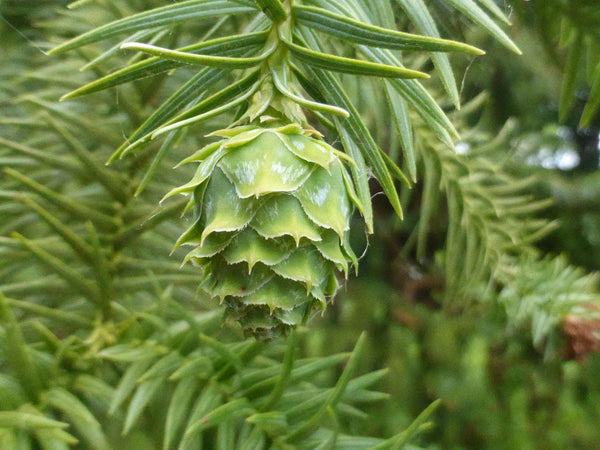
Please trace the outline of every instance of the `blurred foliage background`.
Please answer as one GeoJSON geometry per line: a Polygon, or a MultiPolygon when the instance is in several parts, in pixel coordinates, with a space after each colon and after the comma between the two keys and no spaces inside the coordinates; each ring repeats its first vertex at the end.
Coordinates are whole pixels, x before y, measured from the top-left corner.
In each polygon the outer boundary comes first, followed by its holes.
{"type": "MultiPolygon", "coordinates": [[[[299,331],[299,356],[308,358],[350,351],[364,329],[367,333],[366,349],[360,355],[360,373],[389,368],[389,374],[376,385],[391,398],[365,407],[369,420],[350,415],[344,428],[351,434],[387,437],[409,426],[417,415],[436,399],[443,399],[429,426],[414,443],[426,448],[505,449],[592,449],[600,447],[600,362],[597,281],[589,274],[600,270],[600,116],[596,111],[600,96],[600,6],[593,0],[490,1],[513,22],[507,32],[524,53],[516,56],[443,2],[430,2],[442,36],[474,43],[488,52],[475,59],[451,56],[463,108],[456,112],[437,78],[427,82],[462,135],[455,152],[437,159],[435,137],[424,126],[414,125],[415,145],[419,152],[419,183],[402,192],[405,220],[398,220],[382,195],[374,194],[375,233],[367,238],[356,232],[354,248],[367,250],[361,262],[360,277],[348,280],[325,315],[299,331]],[[466,243],[454,254],[447,250],[450,242],[452,182],[433,175],[433,167],[455,171],[463,197],[468,197],[473,173],[495,184],[496,177],[511,184],[550,233],[538,241],[524,239],[539,226],[526,227],[530,218],[506,209],[501,234],[477,245],[491,248],[490,274],[459,273],[453,281],[447,266],[466,260],[466,243]],[[495,251],[512,239],[528,251],[495,251]],[[570,314],[573,301],[583,311],[576,317],[570,314]]],[[[151,217],[165,188],[183,175],[161,170],[144,195],[118,206],[96,183],[69,171],[69,161],[60,147],[64,125],[105,160],[131,129],[135,111],[150,111],[154,105],[136,103],[155,88],[151,80],[136,89],[126,85],[119,93],[94,94],[95,107],[83,103],[52,104],[60,95],[94,78],[78,72],[80,61],[52,59],[44,54],[55,35],[80,34],[105,19],[79,15],[80,21],[69,20],[63,9],[67,2],[31,0],[0,0],[1,70],[0,165],[32,172],[56,191],[77,192],[79,197],[109,216],[116,210],[133,231],[151,217]],[[39,156],[23,148],[16,152],[12,142],[25,142],[28,148],[43,148],[53,156],[41,168],[30,161],[39,156]]],[[[144,314],[143,305],[158,297],[204,311],[212,310],[212,301],[196,295],[193,270],[178,270],[178,259],[167,256],[182,226],[161,220],[157,228],[135,244],[131,235],[113,236],[109,226],[100,232],[102,244],[124,249],[117,267],[124,282],[113,287],[129,310],[144,314]],[[156,284],[131,284],[149,272],[161,274],[156,284]]],[[[22,188],[17,178],[1,173],[0,235],[2,240],[0,290],[10,298],[33,279],[46,280],[47,272],[29,267],[29,259],[10,232],[36,236],[38,244],[74,266],[77,260],[41,238],[52,233],[13,196],[22,188]]],[[[380,96],[367,82],[347,80],[347,87],[378,142],[400,165],[399,144],[380,96]]],[[[152,412],[118,448],[152,448],[152,412]]],[[[129,195],[127,180],[138,180],[146,160],[142,156],[110,166],[129,195]]],[[[71,345],[89,347],[90,343],[73,342],[60,349],[68,363],[60,368],[63,377],[88,371],[89,360],[70,360],[71,345]]],[[[43,353],[56,342],[42,327],[27,327],[24,334],[28,340],[43,339],[33,350],[43,353]]],[[[334,385],[344,367],[340,364],[321,374],[320,383],[334,385]]],[[[231,343],[241,337],[234,326],[210,332],[231,343]]],[[[193,150],[196,142],[184,139],[167,165],[193,150]]],[[[111,367],[96,375],[110,384],[119,378],[119,368],[111,367]]],[[[61,284],[51,283],[38,289],[51,290],[57,304],[64,300],[61,284]]],[[[67,311],[85,316],[90,310],[70,298],[67,311]]],[[[139,335],[160,341],[150,320],[139,335]]],[[[403,30],[413,27],[398,7],[397,22],[403,30]]],[[[284,352],[275,346],[256,367],[284,352]]],[[[142,9],[141,2],[128,2],[126,9],[142,9]]],[[[27,324],[27,310],[20,311],[19,320],[27,324]]],[[[413,61],[430,71],[430,61],[413,61]]],[[[156,397],[152,408],[167,407],[156,397]]],[[[96,2],[110,11],[113,2],[96,2]]],[[[83,217],[74,227],[86,229],[83,217]]],[[[109,69],[96,67],[98,77],[109,69]]],[[[37,294],[32,283],[26,295],[37,294]]],[[[478,212],[488,206],[473,204],[478,212]]],[[[96,345],[105,345],[98,333],[96,345]]],[[[115,426],[108,435],[119,436],[115,426]]],[[[466,218],[460,224],[470,231],[466,218]]]]}
{"type": "MultiPolygon", "coordinates": [[[[507,326],[507,311],[492,302],[446,306],[443,301],[444,278],[438,265],[430,263],[434,257],[415,259],[406,248],[423,205],[412,202],[405,222],[382,221],[372,237],[360,279],[350,282],[336,306],[336,314],[320,320],[326,337],[314,336],[315,344],[328,349],[350,330],[369,329],[374,339],[371,365],[391,368],[388,384],[393,400],[375,413],[384,427],[408,422],[428,402],[441,397],[444,401],[434,420],[436,427],[426,438],[427,448],[545,449],[596,448],[600,445],[599,417],[600,390],[598,345],[591,343],[592,354],[577,355],[570,346],[568,327],[563,321],[563,333],[553,358],[532,343],[525,326],[507,326]]],[[[558,227],[535,246],[552,255],[560,255],[591,273],[600,269],[600,216],[597,209],[600,199],[599,146],[600,116],[596,111],[582,128],[579,124],[593,85],[598,83],[599,73],[597,44],[600,27],[600,6],[594,1],[534,1],[495,2],[513,22],[508,32],[523,52],[523,56],[508,53],[502,46],[460,18],[439,20],[443,35],[463,34],[486,50],[486,56],[472,61],[457,62],[463,104],[485,91],[487,98],[477,113],[463,117],[463,143],[456,146],[468,157],[476,148],[470,140],[477,133],[487,134],[487,143],[496,138],[502,143],[494,149],[487,149],[486,158],[501,160],[505,170],[518,178],[535,175],[537,181],[528,191],[537,198],[552,198],[552,205],[539,214],[558,221],[558,227]],[[567,66],[574,37],[564,38],[565,28],[582,35],[582,58],[569,75],[567,66]],[[561,91],[572,89],[570,104],[559,120],[561,91]],[[570,75],[575,79],[571,88],[563,86],[570,75]]],[[[390,217],[383,201],[379,204],[379,217],[390,217]]],[[[447,226],[443,221],[435,226],[443,230],[447,226]]],[[[591,328],[598,335],[598,321],[591,328]]]]}

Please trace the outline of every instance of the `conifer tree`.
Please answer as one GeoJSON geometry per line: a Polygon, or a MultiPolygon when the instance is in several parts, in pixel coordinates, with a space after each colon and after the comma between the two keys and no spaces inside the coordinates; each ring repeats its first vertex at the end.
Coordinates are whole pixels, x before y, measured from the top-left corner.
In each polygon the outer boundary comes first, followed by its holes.
{"type": "MultiPolygon", "coordinates": [[[[599,302],[595,276],[571,266],[565,257],[546,256],[534,244],[556,228],[556,222],[543,216],[551,202],[531,195],[536,181],[513,170],[503,154],[513,133],[511,120],[496,137],[471,125],[485,101],[485,93],[462,104],[455,69],[486,53],[462,36],[466,21],[504,47],[504,52],[522,53],[503,28],[510,20],[494,1],[350,0],[222,0],[150,1],[78,0],[67,6],[42,1],[34,8],[11,0],[0,2],[8,38],[2,47],[10,63],[0,66],[0,159],[3,169],[0,186],[0,322],[0,449],[218,448],[402,448],[416,443],[440,402],[436,401],[390,432],[384,420],[368,422],[369,413],[389,397],[380,391],[387,370],[367,365],[379,328],[336,353],[311,353],[311,342],[326,335],[315,322],[334,315],[355,294],[347,287],[378,255],[378,232],[389,237],[397,248],[391,268],[413,260],[442,280],[430,297],[447,312],[492,304],[502,308],[509,328],[530,327],[533,346],[550,357],[557,355],[565,332],[578,358],[598,348],[592,314],[599,302]],[[458,23],[455,28],[438,20],[445,15],[458,23]],[[373,196],[380,192],[388,199],[384,207],[373,196]]],[[[582,40],[593,55],[595,36],[568,17],[564,40],[570,48],[561,101],[562,115],[571,107],[582,40]]],[[[597,77],[589,76],[592,89],[581,124],[588,125],[598,105],[597,77]]],[[[400,285],[405,290],[410,276],[401,275],[400,285]]],[[[393,339],[376,345],[395,346],[393,339]]]]}

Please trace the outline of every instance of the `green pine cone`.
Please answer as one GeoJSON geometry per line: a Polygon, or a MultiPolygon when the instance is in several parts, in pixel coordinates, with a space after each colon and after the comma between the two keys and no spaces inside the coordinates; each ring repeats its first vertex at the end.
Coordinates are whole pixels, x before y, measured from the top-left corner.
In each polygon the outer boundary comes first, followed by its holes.
{"type": "Polygon", "coordinates": [[[340,158],[348,158],[298,125],[293,124],[277,128],[266,128],[250,125],[217,132],[224,140],[206,146],[184,162],[201,162],[192,180],[168,194],[191,193],[195,214],[194,224],[180,238],[177,245],[191,245],[195,247],[185,258],[202,268],[204,276],[202,288],[226,305],[230,315],[240,321],[246,333],[265,340],[286,333],[292,327],[307,320],[313,312],[323,309],[338,287],[336,272],[348,273],[349,266],[357,264],[356,257],[348,243],[349,222],[354,205],[359,206],[350,178],[340,158]]]}

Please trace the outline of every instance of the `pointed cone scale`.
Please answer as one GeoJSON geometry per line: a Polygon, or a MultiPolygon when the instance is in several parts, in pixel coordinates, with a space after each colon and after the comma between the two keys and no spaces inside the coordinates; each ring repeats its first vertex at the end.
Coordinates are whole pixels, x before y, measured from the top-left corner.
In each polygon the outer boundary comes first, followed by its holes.
{"type": "Polygon", "coordinates": [[[294,135],[303,135],[306,131],[303,127],[296,123],[291,123],[274,129],[278,134],[282,134],[287,135],[291,134],[294,135]]]}
{"type": "Polygon", "coordinates": [[[184,263],[188,262],[192,258],[202,259],[211,257],[223,251],[231,241],[234,233],[226,232],[222,232],[220,233],[213,233],[206,238],[203,243],[187,254],[184,259],[184,263]]]}
{"type": "Polygon", "coordinates": [[[287,325],[293,325],[306,322],[308,315],[310,311],[310,303],[291,309],[292,310],[286,310],[276,309],[273,314],[278,319],[282,322],[287,325]]]}
{"type": "Polygon", "coordinates": [[[273,277],[269,282],[264,284],[262,287],[251,294],[242,298],[242,302],[247,305],[263,305],[268,306],[271,311],[276,309],[290,310],[308,301],[312,301],[311,297],[307,296],[306,291],[301,285],[292,281],[283,279],[278,277],[273,277]]]}
{"type": "Polygon", "coordinates": [[[265,266],[257,264],[249,275],[246,264],[229,265],[223,260],[216,264],[212,263],[208,277],[207,284],[210,288],[210,294],[218,297],[222,300],[229,296],[242,297],[252,294],[273,278],[273,273],[265,266]]]}
{"type": "MultiPolygon", "coordinates": [[[[252,129],[248,130],[245,130],[234,135],[225,141],[224,146],[228,148],[234,148],[242,146],[252,141],[265,132],[265,130],[261,129],[252,129]]],[[[240,130],[238,128],[231,130],[240,130]]]]}
{"type": "Polygon", "coordinates": [[[306,180],[312,171],[313,165],[297,157],[289,151],[276,134],[271,132],[265,132],[242,147],[237,148],[220,161],[219,166],[234,185],[239,196],[245,198],[252,196],[256,197],[275,192],[289,192],[297,190],[306,180]]]}
{"type": "Polygon", "coordinates": [[[203,147],[187,158],[183,160],[174,167],[177,167],[192,162],[199,162],[203,161],[215,152],[221,147],[222,143],[220,142],[214,142],[203,147]]]}
{"type": "Polygon", "coordinates": [[[286,260],[272,267],[274,272],[284,278],[300,282],[305,284],[307,292],[311,290],[313,286],[320,284],[326,276],[327,272],[325,262],[319,252],[311,246],[309,247],[302,247],[295,250],[286,260]]]}
{"type": "Polygon", "coordinates": [[[288,257],[294,246],[290,239],[282,239],[276,240],[263,238],[257,232],[250,228],[246,228],[236,236],[223,255],[229,264],[244,262],[248,263],[248,270],[251,271],[253,266],[258,262],[271,266],[281,262],[288,257]]]}
{"type": "Polygon", "coordinates": [[[324,230],[322,234],[322,240],[314,243],[315,246],[324,257],[334,263],[338,269],[343,270],[346,278],[348,274],[348,263],[347,258],[342,251],[339,236],[332,230],[324,230]]]}
{"type": "Polygon", "coordinates": [[[201,235],[201,243],[211,232],[228,231],[237,231],[245,227],[252,219],[258,204],[255,199],[242,199],[237,196],[235,189],[219,168],[215,169],[204,194],[203,202],[206,226],[201,235]]]}
{"type": "Polygon", "coordinates": [[[269,308],[265,306],[253,308],[246,305],[241,305],[243,306],[236,311],[237,314],[231,314],[230,317],[232,317],[243,322],[245,327],[249,327],[253,329],[269,329],[274,328],[279,324],[275,317],[271,315],[269,308]]]}
{"type": "Polygon", "coordinates": [[[206,136],[218,136],[228,138],[232,138],[242,133],[250,131],[256,131],[256,127],[251,125],[247,125],[241,126],[231,128],[227,128],[214,131],[206,136]]]}
{"type": "Polygon", "coordinates": [[[175,244],[175,249],[183,245],[200,245],[200,239],[204,226],[201,219],[197,219],[178,239],[175,244]]]}
{"type": "Polygon", "coordinates": [[[198,186],[194,190],[189,203],[186,207],[186,212],[192,206],[194,211],[194,216],[197,220],[203,217],[204,196],[208,182],[205,182],[198,186]]]}
{"type": "Polygon", "coordinates": [[[324,285],[324,292],[325,296],[329,297],[333,297],[337,291],[339,287],[339,283],[337,278],[334,272],[330,272],[328,277],[324,285]]]}
{"type": "Polygon", "coordinates": [[[349,230],[349,223],[351,208],[341,170],[341,163],[337,161],[331,164],[331,175],[324,169],[319,167],[312,173],[310,177],[296,193],[297,198],[300,200],[303,208],[311,220],[323,227],[332,229],[342,238],[346,230],[349,230]]]}
{"type": "Polygon", "coordinates": [[[162,201],[177,194],[188,193],[192,191],[206,180],[214,171],[216,165],[228,151],[227,149],[219,148],[204,161],[200,165],[191,181],[173,190],[166,194],[162,201]]]}
{"type": "Polygon", "coordinates": [[[329,172],[329,166],[336,158],[334,153],[327,144],[318,141],[303,135],[295,134],[290,134],[288,135],[279,135],[280,139],[284,142],[289,150],[298,157],[306,161],[317,164],[329,172]]]}
{"type": "Polygon", "coordinates": [[[293,237],[298,246],[301,238],[305,238],[312,241],[318,241],[322,239],[318,228],[314,223],[309,220],[298,200],[290,195],[278,195],[263,204],[254,217],[250,225],[254,229],[262,236],[268,238],[274,238],[288,235],[293,237]]]}

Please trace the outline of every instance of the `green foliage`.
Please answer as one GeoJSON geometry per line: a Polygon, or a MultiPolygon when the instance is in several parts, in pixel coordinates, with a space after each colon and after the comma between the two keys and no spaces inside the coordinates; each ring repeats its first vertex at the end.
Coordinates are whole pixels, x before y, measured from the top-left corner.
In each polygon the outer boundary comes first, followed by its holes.
{"type": "Polygon", "coordinates": [[[336,317],[326,317],[315,325],[323,329],[323,335],[314,337],[312,351],[316,354],[330,348],[344,348],[352,337],[346,337],[348,329],[366,329],[373,338],[369,347],[371,368],[384,365],[390,369],[386,387],[393,399],[370,411],[382,433],[407,425],[426,404],[437,398],[444,399],[433,417],[435,428],[426,435],[422,445],[427,448],[473,448],[500,449],[523,448],[594,448],[600,440],[597,404],[600,393],[597,382],[598,354],[593,355],[586,364],[545,357],[533,348],[529,331],[525,323],[506,328],[507,316],[504,307],[490,301],[469,309],[459,308],[434,309],[422,300],[436,287],[430,274],[415,275],[416,268],[397,264],[393,284],[381,280],[380,271],[373,271],[350,283],[346,294],[341,295],[336,317]],[[381,346],[382,341],[392,345],[381,346]],[[401,276],[405,280],[399,287],[401,276]]]}
{"type": "MultiPolygon", "coordinates": [[[[547,175],[508,155],[519,133],[513,120],[497,131],[479,119],[485,93],[462,104],[454,70],[485,52],[461,41],[486,33],[503,48],[521,52],[500,26],[510,22],[495,2],[466,0],[422,1],[313,0],[301,2],[272,0],[102,1],[78,0],[66,12],[53,2],[0,2],[0,13],[22,34],[10,31],[2,49],[12,63],[0,66],[0,165],[0,338],[0,447],[9,449],[136,448],[417,448],[415,443],[442,448],[591,448],[600,441],[596,427],[598,394],[593,377],[597,356],[588,367],[560,361],[561,356],[583,359],[598,348],[597,277],[572,266],[565,256],[546,255],[535,245],[558,226],[548,212],[549,201],[536,195],[547,175]],[[362,258],[360,282],[347,278],[362,258]],[[300,326],[328,305],[327,311],[306,328],[300,326]],[[361,259],[353,251],[363,244],[370,248],[361,259]],[[383,205],[373,193],[381,190],[390,202],[383,205]],[[572,436],[545,430],[574,429],[572,436]]],[[[562,41],[570,48],[562,97],[563,115],[570,105],[586,51],[591,94],[581,121],[587,124],[598,106],[593,78],[596,8],[583,2],[587,17],[542,13],[551,30],[562,22],[562,41]]]]}
{"type": "MultiPolygon", "coordinates": [[[[580,84],[587,83],[591,88],[587,102],[580,119],[579,126],[586,129],[590,125],[600,106],[600,68],[597,51],[600,41],[597,31],[600,24],[600,14],[594,1],[586,0],[566,1],[551,1],[547,2],[535,1],[533,6],[536,10],[540,26],[543,30],[543,38],[552,46],[558,44],[565,49],[566,56],[563,68],[564,74],[561,90],[559,107],[561,120],[566,120],[575,104],[576,92],[580,84]]],[[[517,5],[519,9],[524,5],[517,5]]]]}

